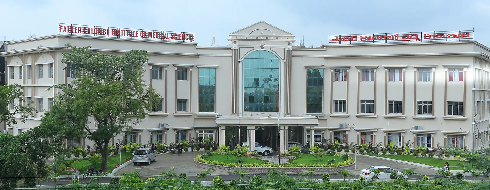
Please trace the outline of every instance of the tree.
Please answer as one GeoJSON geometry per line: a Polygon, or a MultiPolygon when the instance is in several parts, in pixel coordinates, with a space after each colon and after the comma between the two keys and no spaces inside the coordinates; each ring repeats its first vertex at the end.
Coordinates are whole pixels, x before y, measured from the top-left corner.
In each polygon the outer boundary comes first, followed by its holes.
{"type": "Polygon", "coordinates": [[[54,105],[55,111],[51,111],[46,116],[47,118],[43,121],[49,122],[48,126],[59,127],[66,137],[82,137],[86,136],[96,144],[101,151],[102,158],[101,169],[107,171],[108,147],[110,139],[121,133],[123,129],[129,129],[147,116],[147,110],[151,110],[158,105],[160,98],[153,88],[146,86],[143,79],[144,71],[144,65],[148,60],[147,52],[143,50],[133,50],[121,56],[105,54],[90,51],[88,47],[75,47],[68,44],[72,51],[63,53],[63,57],[62,62],[68,64],[68,69],[75,73],[75,78],[70,84],[63,84],[54,86],[62,91],[55,98],[54,105]],[[90,128],[92,119],[96,128],[90,128]]]}
{"type": "Polygon", "coordinates": [[[4,122],[8,126],[17,124],[17,118],[15,118],[16,115],[20,115],[20,121],[24,123],[26,118],[36,112],[34,107],[30,106],[32,102],[27,102],[28,105],[26,106],[14,103],[14,100],[23,100],[24,96],[23,90],[21,86],[17,84],[12,84],[5,86],[0,86],[0,122],[4,122]],[[9,104],[13,106],[13,110],[9,109],[9,104]]]}

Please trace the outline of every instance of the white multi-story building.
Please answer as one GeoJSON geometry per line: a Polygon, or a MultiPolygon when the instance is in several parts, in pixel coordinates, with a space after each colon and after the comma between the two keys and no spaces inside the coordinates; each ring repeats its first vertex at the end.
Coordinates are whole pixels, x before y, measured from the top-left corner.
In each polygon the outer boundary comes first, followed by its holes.
{"type": "MultiPolygon", "coordinates": [[[[200,137],[210,137],[222,144],[234,146],[240,142],[258,142],[283,151],[287,150],[287,142],[320,142],[324,139],[343,143],[386,144],[393,142],[398,145],[410,142],[412,147],[422,146],[433,147],[448,145],[471,149],[488,147],[490,107],[489,83],[490,79],[489,48],[473,40],[428,41],[391,43],[345,43],[326,45],[319,48],[308,48],[293,46],[295,35],[264,22],[259,22],[229,34],[230,47],[203,47],[189,41],[141,40],[134,38],[114,38],[101,36],[61,34],[26,40],[8,42],[9,51],[0,55],[6,57],[8,69],[7,79],[9,84],[15,83],[23,85],[26,100],[32,100],[39,112],[25,123],[7,127],[10,134],[16,135],[39,125],[41,117],[49,108],[58,90],[48,88],[56,84],[69,83],[74,76],[61,61],[63,52],[69,51],[64,44],[77,46],[91,46],[91,50],[120,55],[132,49],[148,50],[149,59],[144,80],[152,85],[161,96],[162,104],[137,126],[112,140],[113,144],[121,141],[147,143],[157,142],[168,143],[200,137]]],[[[92,145],[86,139],[69,139],[67,145],[92,145]]]]}

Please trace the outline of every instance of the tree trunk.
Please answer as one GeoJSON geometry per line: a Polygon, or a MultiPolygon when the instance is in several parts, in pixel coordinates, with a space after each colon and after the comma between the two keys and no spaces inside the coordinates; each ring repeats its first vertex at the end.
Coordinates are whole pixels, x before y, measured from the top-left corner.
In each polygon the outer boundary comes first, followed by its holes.
{"type": "Polygon", "coordinates": [[[101,170],[104,172],[106,172],[108,168],[108,142],[106,141],[104,141],[101,148],[101,157],[102,155],[101,170]]]}

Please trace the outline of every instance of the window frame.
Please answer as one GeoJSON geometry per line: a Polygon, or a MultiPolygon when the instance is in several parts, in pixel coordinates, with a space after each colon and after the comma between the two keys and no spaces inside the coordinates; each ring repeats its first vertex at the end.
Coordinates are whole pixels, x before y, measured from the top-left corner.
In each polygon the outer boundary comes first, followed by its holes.
{"type": "Polygon", "coordinates": [[[27,65],[28,73],[27,72],[28,78],[28,79],[32,79],[32,65],[27,65]]]}
{"type": "Polygon", "coordinates": [[[10,79],[15,79],[15,67],[11,66],[9,67],[10,73],[10,79]]]}
{"type": "Polygon", "coordinates": [[[432,138],[432,134],[417,134],[416,137],[417,140],[416,145],[418,147],[423,146],[420,144],[420,140],[421,138],[423,142],[424,142],[426,143],[422,143],[424,148],[432,148],[432,143],[433,145],[432,138]],[[431,146],[428,146],[429,145],[431,146]]]}
{"type": "Polygon", "coordinates": [[[187,105],[188,99],[177,99],[176,103],[177,105],[176,111],[179,112],[187,112],[187,105]]]}
{"type": "Polygon", "coordinates": [[[418,76],[417,77],[417,81],[420,82],[432,82],[433,69],[431,68],[418,68],[417,71],[418,76]]]}
{"type": "Polygon", "coordinates": [[[324,69],[312,68],[308,68],[306,78],[307,82],[306,87],[306,112],[309,113],[323,113],[324,111],[323,101],[324,97],[324,69]],[[319,74],[320,72],[320,77],[316,77],[313,75],[310,76],[309,74],[314,72],[314,70],[317,70],[319,74]],[[316,80],[318,82],[316,85],[314,81],[316,80]],[[317,84],[320,83],[322,84],[320,85],[317,84]],[[322,89],[319,91],[317,90],[322,89]]]}
{"type": "Polygon", "coordinates": [[[157,66],[152,66],[151,70],[152,76],[152,78],[150,79],[157,80],[163,80],[163,67],[157,66]]]}
{"type": "Polygon", "coordinates": [[[459,116],[463,116],[464,112],[464,102],[452,101],[447,101],[447,113],[445,114],[450,115],[459,116]],[[455,112],[455,111],[457,111],[456,115],[455,112]]]}
{"type": "Polygon", "coordinates": [[[361,69],[361,81],[364,82],[371,82],[375,81],[375,70],[377,69],[361,69]]]}
{"type": "Polygon", "coordinates": [[[359,135],[359,140],[360,144],[369,144],[374,145],[374,133],[372,132],[360,132],[359,135]],[[370,142],[366,142],[368,136],[370,140],[370,142]]]}
{"type": "Polygon", "coordinates": [[[340,82],[347,81],[348,79],[348,69],[334,69],[334,82],[340,82]]]}
{"type": "Polygon", "coordinates": [[[433,111],[433,108],[432,101],[417,101],[417,115],[432,115],[433,111]],[[426,111],[424,114],[424,110],[426,111]],[[430,108],[430,113],[429,111],[430,108]],[[421,109],[422,107],[422,111],[421,109]]]}
{"type": "Polygon", "coordinates": [[[399,147],[403,145],[402,138],[402,137],[401,133],[387,133],[387,144],[388,146],[391,142],[396,142],[393,144],[399,147]],[[393,135],[397,137],[397,142],[393,141],[391,141],[391,138],[389,137],[393,136],[393,135]]]}
{"type": "Polygon", "coordinates": [[[360,105],[361,103],[360,109],[360,113],[370,113],[374,114],[375,110],[374,112],[374,100],[360,100],[360,105]],[[371,108],[372,105],[372,112],[368,112],[367,108],[371,108]]]}
{"type": "Polygon", "coordinates": [[[388,77],[389,75],[388,80],[390,82],[402,82],[403,80],[403,69],[388,69],[388,77]]]}
{"type": "Polygon", "coordinates": [[[43,64],[39,64],[38,66],[37,64],[38,70],[38,78],[41,79],[44,77],[43,64]]]}
{"type": "Polygon", "coordinates": [[[176,74],[177,72],[176,76],[177,80],[181,80],[184,81],[188,80],[187,74],[188,70],[186,67],[177,67],[176,74]]]}
{"type": "Polygon", "coordinates": [[[448,81],[451,82],[460,82],[464,81],[464,68],[448,68],[448,81]]]}
{"type": "Polygon", "coordinates": [[[23,75],[23,68],[21,65],[19,68],[19,79],[22,79],[23,75]]]}
{"type": "Polygon", "coordinates": [[[402,114],[403,112],[403,101],[392,100],[388,100],[388,113],[391,114],[402,114]]]}
{"type": "Polygon", "coordinates": [[[49,64],[48,68],[49,66],[49,74],[48,78],[54,78],[54,63],[49,63],[48,66],[49,64]]]}
{"type": "Polygon", "coordinates": [[[202,141],[203,140],[210,137],[210,135],[213,142],[215,139],[215,130],[208,130],[202,129],[204,130],[196,130],[197,135],[197,139],[198,138],[202,137],[202,141]]]}
{"type": "Polygon", "coordinates": [[[156,108],[154,107],[152,108],[152,112],[163,112],[163,106],[164,98],[162,98],[160,99],[160,103],[156,108]]]}
{"type": "Polygon", "coordinates": [[[333,105],[334,105],[334,109],[333,112],[336,113],[346,113],[347,111],[347,104],[346,100],[334,100],[333,105]]]}
{"type": "Polygon", "coordinates": [[[37,103],[36,101],[37,105],[37,111],[39,112],[43,112],[44,111],[43,108],[43,98],[37,98],[37,103]]]}
{"type": "Polygon", "coordinates": [[[202,67],[204,68],[198,68],[198,111],[201,112],[216,112],[216,68],[208,68],[202,67]],[[211,94],[211,89],[212,91],[212,97],[211,94]],[[214,84],[211,83],[214,82],[214,84]],[[200,82],[202,81],[203,83],[200,82]]]}
{"type": "Polygon", "coordinates": [[[48,110],[50,110],[50,109],[53,105],[54,101],[53,103],[53,98],[48,98],[48,110]]]}
{"type": "Polygon", "coordinates": [[[465,144],[464,146],[464,139],[465,141],[464,135],[447,135],[447,145],[454,147],[460,148],[464,148],[465,144]],[[460,145],[462,146],[459,146],[460,145]]]}

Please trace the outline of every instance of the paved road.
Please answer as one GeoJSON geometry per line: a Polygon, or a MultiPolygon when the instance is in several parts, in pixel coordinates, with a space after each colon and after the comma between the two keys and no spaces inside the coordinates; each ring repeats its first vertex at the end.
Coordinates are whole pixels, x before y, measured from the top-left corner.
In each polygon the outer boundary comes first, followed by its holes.
{"type": "Polygon", "coordinates": [[[407,164],[391,161],[375,158],[373,158],[361,155],[357,155],[357,165],[355,170],[351,171],[351,173],[356,174],[356,175],[360,173],[360,170],[367,168],[374,165],[383,166],[387,166],[399,171],[401,171],[404,169],[412,169],[417,173],[418,173],[422,175],[434,175],[438,172],[437,171],[429,168],[426,168],[413,165],[407,164]]]}

